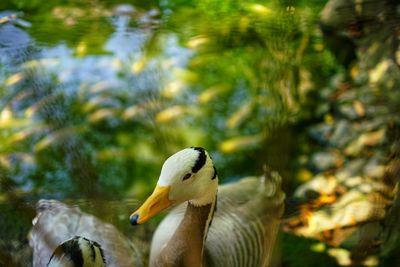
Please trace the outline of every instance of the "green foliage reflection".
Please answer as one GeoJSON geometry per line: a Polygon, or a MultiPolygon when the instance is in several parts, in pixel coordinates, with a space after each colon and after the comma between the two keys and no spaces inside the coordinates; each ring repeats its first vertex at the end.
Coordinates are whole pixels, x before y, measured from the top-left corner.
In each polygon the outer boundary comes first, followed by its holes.
{"type": "MultiPolygon", "coordinates": [[[[115,1],[97,2],[68,2],[47,1],[45,5],[30,1],[9,2],[3,9],[18,9],[26,12],[22,17],[33,24],[27,30],[33,41],[26,49],[26,58],[12,64],[11,70],[2,65],[1,92],[4,97],[1,108],[1,138],[0,163],[7,174],[27,193],[39,196],[101,195],[105,197],[138,196],[146,194],[152,187],[162,163],[166,156],[185,146],[198,145],[205,146],[213,153],[222,177],[234,177],[258,173],[266,159],[263,155],[271,139],[288,124],[310,117],[307,95],[320,87],[337,68],[330,55],[324,48],[320,33],[315,22],[322,3],[317,3],[312,7],[305,1],[293,3],[282,1],[172,1],[125,7],[118,6],[115,1]],[[119,35],[122,26],[125,32],[119,35]],[[117,42],[117,49],[111,45],[117,42]]],[[[285,153],[276,145],[268,148],[270,155],[285,153]]]]}

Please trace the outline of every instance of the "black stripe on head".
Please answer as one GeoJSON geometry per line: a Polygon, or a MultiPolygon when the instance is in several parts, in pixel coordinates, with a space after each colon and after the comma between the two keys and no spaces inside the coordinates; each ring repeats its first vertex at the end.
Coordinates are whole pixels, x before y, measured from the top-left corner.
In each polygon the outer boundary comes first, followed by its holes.
{"type": "Polygon", "coordinates": [[[82,251],[79,245],[79,238],[75,237],[69,241],[62,244],[61,246],[65,254],[67,254],[68,258],[75,264],[72,266],[82,267],[83,265],[83,258],[82,251]]]}
{"type": "Polygon", "coordinates": [[[195,173],[196,173],[205,165],[206,161],[206,154],[204,148],[198,147],[190,147],[193,149],[199,152],[198,158],[197,159],[193,167],[192,168],[192,172],[195,173]]]}
{"type": "Polygon", "coordinates": [[[47,265],[49,265],[53,258],[61,259],[61,258],[65,256],[67,258],[73,263],[73,266],[80,267],[84,266],[83,265],[83,257],[81,249],[79,245],[79,239],[78,237],[74,237],[74,238],[67,241],[63,243],[56,248],[47,265]]]}
{"type": "Polygon", "coordinates": [[[217,176],[217,171],[215,167],[216,166],[213,166],[214,172],[212,179],[213,181],[217,176]]]}
{"type": "Polygon", "coordinates": [[[99,251],[100,251],[100,255],[104,264],[106,264],[105,255],[104,257],[104,252],[100,244],[95,241],[93,241],[91,242],[95,245],[94,246],[98,247],[99,251]]]}
{"type": "Polygon", "coordinates": [[[101,259],[102,259],[103,263],[105,263],[105,260],[103,251],[100,244],[95,241],[93,241],[83,237],[83,239],[89,243],[89,245],[91,252],[92,262],[94,263],[96,260],[96,246],[99,250],[101,259]]]}
{"type": "Polygon", "coordinates": [[[85,239],[89,244],[89,246],[90,248],[92,261],[95,262],[96,258],[96,253],[94,243],[89,240],[85,238],[82,239],[85,239]]]}

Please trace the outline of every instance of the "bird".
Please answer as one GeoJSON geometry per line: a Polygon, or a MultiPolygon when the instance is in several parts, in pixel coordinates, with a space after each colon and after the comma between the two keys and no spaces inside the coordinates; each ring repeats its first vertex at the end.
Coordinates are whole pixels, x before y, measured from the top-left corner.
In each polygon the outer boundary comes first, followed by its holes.
{"type": "Polygon", "coordinates": [[[96,242],[80,236],[77,236],[65,241],[60,245],[56,248],[49,261],[47,267],[87,266],[94,267],[106,267],[105,262],[104,253],[100,245],[96,242]]]}
{"type": "Polygon", "coordinates": [[[29,235],[29,243],[32,250],[32,266],[35,267],[75,267],[80,266],[103,267],[143,267],[143,256],[137,245],[134,244],[118,231],[112,224],[106,223],[94,216],[81,211],[77,206],[70,206],[57,200],[47,200],[43,199],[38,201],[36,206],[37,214],[33,221],[33,225],[29,235]],[[100,258],[104,258],[105,262],[101,261],[100,258]]]}
{"type": "Polygon", "coordinates": [[[270,266],[272,254],[284,206],[285,193],[281,190],[281,178],[277,172],[270,171],[260,178],[256,177],[248,177],[235,182],[218,187],[218,175],[212,159],[207,151],[200,147],[189,147],[177,152],[168,158],[163,165],[157,184],[153,192],[138,209],[130,215],[130,224],[135,225],[140,225],[170,206],[176,206],[161,222],[153,235],[151,246],[149,263],[150,267],[171,267],[180,266],[184,267],[243,266],[270,266]]]}

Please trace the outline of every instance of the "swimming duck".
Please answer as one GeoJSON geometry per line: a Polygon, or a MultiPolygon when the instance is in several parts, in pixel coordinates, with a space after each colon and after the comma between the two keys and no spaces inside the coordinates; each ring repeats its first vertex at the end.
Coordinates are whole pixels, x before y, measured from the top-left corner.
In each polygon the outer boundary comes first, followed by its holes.
{"type": "Polygon", "coordinates": [[[77,266],[104,267],[143,267],[143,258],[137,247],[118,231],[113,225],[104,222],[94,216],[81,211],[78,207],[71,207],[57,200],[40,200],[37,205],[37,215],[33,220],[33,225],[30,235],[30,245],[33,251],[33,267],[42,267],[46,266],[53,267],[73,267],[77,266]],[[104,257],[105,263],[99,259],[104,257]]]}
{"type": "Polygon", "coordinates": [[[224,185],[218,188],[218,177],[216,169],[210,156],[207,151],[199,147],[192,147],[181,150],[167,159],[162,168],[156,187],[151,195],[130,217],[130,224],[135,225],[142,224],[163,210],[173,205],[177,205],[160,224],[153,235],[150,254],[150,266],[171,267],[177,266],[194,267],[228,266],[232,267],[269,266],[281,217],[283,212],[285,195],[280,188],[281,178],[276,172],[269,172],[261,178],[246,178],[234,183],[224,185]]]}

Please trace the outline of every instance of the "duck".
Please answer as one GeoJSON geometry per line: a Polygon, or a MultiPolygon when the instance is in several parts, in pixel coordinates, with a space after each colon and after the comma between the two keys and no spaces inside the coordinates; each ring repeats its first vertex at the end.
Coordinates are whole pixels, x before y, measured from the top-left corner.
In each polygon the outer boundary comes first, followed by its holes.
{"type": "Polygon", "coordinates": [[[60,201],[52,199],[40,199],[36,205],[37,216],[32,221],[33,225],[29,235],[29,244],[32,249],[32,267],[42,267],[46,266],[51,267],[107,267],[144,267],[143,256],[138,244],[133,243],[118,230],[114,225],[105,222],[90,214],[85,213],[75,206],[70,206],[60,201]]]}
{"type": "Polygon", "coordinates": [[[174,207],[161,222],[155,231],[151,242],[149,266],[154,267],[201,267],[228,266],[233,267],[270,266],[280,222],[284,209],[285,194],[281,188],[281,178],[277,172],[269,171],[260,177],[248,177],[235,182],[219,186],[217,170],[208,152],[203,147],[190,147],[179,151],[168,158],[163,164],[159,178],[153,192],[138,209],[130,215],[130,224],[135,225],[141,225],[167,208],[174,207]]]}

